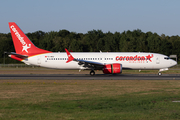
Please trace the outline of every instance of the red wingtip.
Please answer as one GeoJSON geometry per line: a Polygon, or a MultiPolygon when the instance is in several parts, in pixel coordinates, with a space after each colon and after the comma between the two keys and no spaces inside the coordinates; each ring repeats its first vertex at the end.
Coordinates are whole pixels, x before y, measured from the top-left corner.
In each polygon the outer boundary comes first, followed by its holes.
{"type": "Polygon", "coordinates": [[[68,57],[68,61],[65,62],[67,63],[71,61],[75,59],[74,58],[65,47],[65,51],[66,51],[68,57]]]}

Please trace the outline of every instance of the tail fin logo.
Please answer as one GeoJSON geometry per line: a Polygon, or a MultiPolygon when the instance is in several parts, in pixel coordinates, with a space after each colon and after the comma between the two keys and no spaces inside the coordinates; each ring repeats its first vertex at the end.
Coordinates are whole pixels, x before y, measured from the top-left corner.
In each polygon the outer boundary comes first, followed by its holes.
{"type": "Polygon", "coordinates": [[[11,25],[10,27],[15,34],[18,39],[22,45],[23,49],[22,47],[22,52],[25,51],[28,53],[28,50],[27,49],[31,48],[31,44],[30,43],[28,47],[28,44],[24,41],[24,37],[22,37],[14,26],[15,25],[11,25]]]}
{"type": "Polygon", "coordinates": [[[25,51],[28,53],[27,49],[31,48],[31,44],[30,43],[28,47],[27,44],[25,46],[21,46],[23,47],[22,52],[25,51]]]}

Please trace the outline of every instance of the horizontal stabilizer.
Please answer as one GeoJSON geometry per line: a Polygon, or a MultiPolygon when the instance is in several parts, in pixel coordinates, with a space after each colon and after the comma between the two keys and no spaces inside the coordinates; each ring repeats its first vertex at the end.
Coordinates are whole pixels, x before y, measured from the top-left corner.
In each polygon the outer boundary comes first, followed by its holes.
{"type": "Polygon", "coordinates": [[[27,57],[29,56],[25,55],[18,54],[14,52],[5,52],[9,55],[13,55],[18,58],[23,59],[29,58],[27,57]]]}

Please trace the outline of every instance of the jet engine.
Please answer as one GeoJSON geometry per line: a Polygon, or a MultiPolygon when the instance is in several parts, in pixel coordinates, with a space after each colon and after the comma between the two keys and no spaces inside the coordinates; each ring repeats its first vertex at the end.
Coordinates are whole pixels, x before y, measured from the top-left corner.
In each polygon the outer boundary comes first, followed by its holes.
{"type": "Polygon", "coordinates": [[[103,69],[103,73],[106,74],[111,74],[122,73],[122,64],[116,63],[112,64],[108,64],[104,65],[103,69]]]}

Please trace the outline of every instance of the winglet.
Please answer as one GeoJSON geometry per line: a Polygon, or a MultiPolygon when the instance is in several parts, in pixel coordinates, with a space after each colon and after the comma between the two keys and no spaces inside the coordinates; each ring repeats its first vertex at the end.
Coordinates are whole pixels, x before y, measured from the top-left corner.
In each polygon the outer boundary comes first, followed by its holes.
{"type": "Polygon", "coordinates": [[[74,58],[65,47],[66,54],[67,52],[68,60],[65,62],[67,63],[73,60],[74,60],[74,58]]]}

